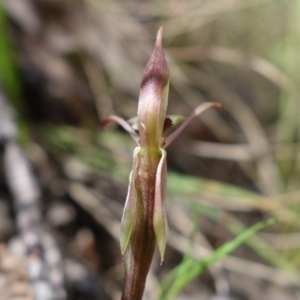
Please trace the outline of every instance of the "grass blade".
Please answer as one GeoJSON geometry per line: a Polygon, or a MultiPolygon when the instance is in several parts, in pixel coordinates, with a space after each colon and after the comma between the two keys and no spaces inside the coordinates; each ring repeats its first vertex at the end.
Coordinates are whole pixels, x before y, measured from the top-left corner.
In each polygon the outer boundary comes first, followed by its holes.
{"type": "Polygon", "coordinates": [[[250,237],[258,231],[267,226],[272,225],[276,223],[276,219],[272,218],[265,221],[262,221],[254,225],[242,233],[233,240],[227,243],[218,249],[211,255],[206,259],[200,262],[197,261],[191,258],[190,259],[186,259],[167,276],[164,280],[162,286],[162,290],[161,295],[158,299],[163,300],[173,299],[182,289],[211,265],[233,251],[242,244],[250,237]],[[170,287],[170,283],[173,278],[175,279],[172,285],[170,287]]]}

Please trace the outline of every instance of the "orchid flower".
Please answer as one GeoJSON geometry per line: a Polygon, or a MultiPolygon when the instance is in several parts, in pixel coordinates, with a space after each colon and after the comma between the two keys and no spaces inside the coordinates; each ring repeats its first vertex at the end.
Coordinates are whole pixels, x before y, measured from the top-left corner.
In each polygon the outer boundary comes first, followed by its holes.
{"type": "Polygon", "coordinates": [[[166,116],[168,97],[170,73],[162,46],[162,26],[158,31],[154,50],[143,72],[138,107],[138,117],[126,121],[116,116],[110,116],[102,122],[102,127],[114,120],[128,132],[138,145],[133,154],[133,167],[130,175],[128,192],[121,223],[120,246],[125,262],[125,278],[122,299],[141,299],[147,275],[152,259],[156,242],[158,247],[162,263],[166,246],[168,228],[165,208],[166,200],[167,167],[166,162],[166,149],[195,117],[211,107],[220,108],[220,103],[204,103],[200,105],[185,119],[179,116],[166,116]],[[176,128],[171,134],[167,134],[172,128],[176,128]]]}

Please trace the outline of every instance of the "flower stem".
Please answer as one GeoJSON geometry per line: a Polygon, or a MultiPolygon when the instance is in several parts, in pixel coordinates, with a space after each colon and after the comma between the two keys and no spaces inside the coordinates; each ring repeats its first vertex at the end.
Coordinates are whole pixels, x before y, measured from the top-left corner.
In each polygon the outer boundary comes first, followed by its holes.
{"type": "Polygon", "coordinates": [[[155,194],[155,187],[156,173],[161,155],[159,152],[151,155],[142,149],[139,153],[139,170],[134,182],[137,198],[136,217],[128,246],[124,254],[125,266],[125,277],[123,289],[122,300],[138,300],[142,298],[146,280],[147,274],[149,270],[155,248],[156,240],[153,225],[154,202],[155,194]]]}

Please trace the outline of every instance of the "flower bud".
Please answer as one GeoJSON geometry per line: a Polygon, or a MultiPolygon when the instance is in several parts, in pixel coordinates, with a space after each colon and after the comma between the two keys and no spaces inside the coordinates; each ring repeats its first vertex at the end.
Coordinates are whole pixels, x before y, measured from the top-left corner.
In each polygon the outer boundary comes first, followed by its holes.
{"type": "Polygon", "coordinates": [[[163,49],[162,48],[162,28],[161,26],[158,32],[154,49],[150,58],[143,71],[139,101],[138,110],[138,124],[141,148],[147,148],[147,151],[153,152],[158,151],[162,144],[162,135],[168,101],[168,97],[170,73],[163,49]]]}

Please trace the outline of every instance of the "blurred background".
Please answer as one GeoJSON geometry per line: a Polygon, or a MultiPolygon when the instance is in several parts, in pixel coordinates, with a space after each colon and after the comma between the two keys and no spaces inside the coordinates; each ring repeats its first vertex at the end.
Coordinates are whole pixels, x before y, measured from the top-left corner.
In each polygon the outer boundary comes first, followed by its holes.
{"type": "Polygon", "coordinates": [[[141,73],[152,51],[157,30],[162,24],[164,28],[163,43],[171,73],[168,113],[186,116],[203,101],[221,102],[223,109],[208,111],[192,123],[168,150],[168,217],[170,230],[164,264],[160,266],[157,254],[148,278],[145,299],[161,299],[159,293],[164,277],[188,255],[199,261],[259,221],[273,216],[280,221],[274,226],[265,228],[228,256],[212,266],[184,288],[174,299],[218,299],[261,300],[300,299],[299,269],[300,265],[300,167],[299,94],[300,2],[296,0],[171,0],[167,1],[67,0],[5,0],[0,5],[0,220],[0,291],[5,291],[5,299],[55,299],[119,299],[124,275],[118,240],[120,219],[126,195],[134,143],[121,128],[112,126],[103,132],[99,125],[101,120],[112,113],[127,119],[136,116],[141,73]],[[45,285],[34,285],[35,280],[45,285]],[[32,265],[41,267],[37,272],[32,265]],[[54,289],[59,296],[52,295],[54,289]]]}

